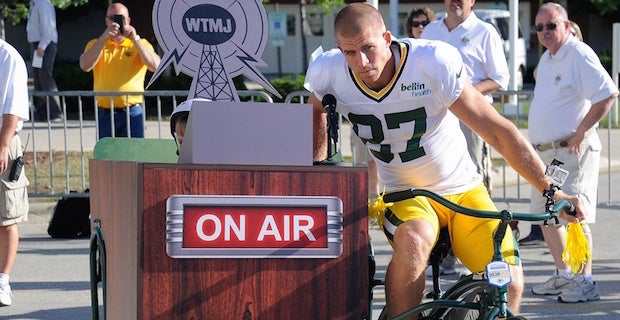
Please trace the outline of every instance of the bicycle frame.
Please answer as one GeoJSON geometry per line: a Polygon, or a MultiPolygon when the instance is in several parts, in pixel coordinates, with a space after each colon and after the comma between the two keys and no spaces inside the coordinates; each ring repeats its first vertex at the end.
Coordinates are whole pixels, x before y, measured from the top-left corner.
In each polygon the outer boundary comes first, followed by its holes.
{"type": "MultiPolygon", "coordinates": [[[[435,299],[421,304],[393,318],[392,320],[402,320],[415,314],[419,314],[427,310],[431,310],[424,319],[443,319],[448,309],[453,308],[478,310],[483,319],[491,320],[497,317],[508,317],[515,316],[514,312],[507,306],[508,300],[507,294],[509,281],[502,285],[492,284],[487,277],[486,273],[476,273],[460,279],[445,292],[438,296],[435,292],[435,299]],[[454,300],[478,286],[488,286],[481,295],[485,297],[476,302],[458,301],[454,300]]],[[[389,203],[403,200],[419,196],[425,196],[457,212],[468,215],[481,218],[499,219],[500,223],[493,236],[494,246],[494,254],[490,263],[505,263],[501,250],[501,244],[510,221],[514,220],[531,221],[545,221],[545,225],[549,219],[557,219],[558,213],[562,210],[573,211],[574,207],[571,203],[565,200],[560,201],[544,213],[514,213],[508,210],[496,211],[484,211],[464,207],[451,202],[431,191],[420,189],[411,189],[384,195],[384,202],[389,203]]],[[[549,199],[553,200],[553,192],[543,194],[549,199]]]]}

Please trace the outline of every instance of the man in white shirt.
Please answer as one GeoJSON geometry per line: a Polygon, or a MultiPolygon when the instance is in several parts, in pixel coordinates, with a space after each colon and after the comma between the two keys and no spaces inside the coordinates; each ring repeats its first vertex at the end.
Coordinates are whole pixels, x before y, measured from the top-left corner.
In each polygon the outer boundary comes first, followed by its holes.
{"type": "MultiPolygon", "coordinates": [[[[479,19],[472,10],[476,0],[468,0],[458,1],[444,0],[447,13],[444,18],[433,21],[425,27],[422,35],[423,39],[441,40],[450,44],[457,48],[461,54],[468,76],[474,87],[484,95],[489,102],[493,102],[491,94],[500,88],[506,89],[510,76],[500,36],[492,25],[479,19]]],[[[490,171],[491,165],[489,148],[485,142],[469,128],[461,123],[462,128],[467,140],[468,148],[470,154],[479,171],[483,175],[486,188],[491,191],[490,171]]]]}
{"type": "MultiPolygon", "coordinates": [[[[562,162],[562,167],[569,172],[563,190],[579,196],[587,209],[585,222],[574,227],[581,227],[592,251],[592,231],[589,225],[595,222],[597,202],[597,194],[600,160],[602,145],[597,131],[598,123],[610,110],[618,95],[618,88],[602,65],[597,55],[587,44],[570,34],[570,23],[566,10],[558,3],[549,2],[540,7],[535,20],[535,28],[539,42],[547,49],[540,58],[532,103],[528,118],[528,130],[531,142],[541,158],[548,164],[552,159],[562,162]]],[[[542,295],[558,295],[558,301],[569,303],[587,302],[600,299],[600,295],[592,275],[592,256],[590,255],[578,274],[573,277],[573,272],[561,257],[566,245],[567,230],[564,223],[541,228],[555,265],[555,272],[547,281],[532,287],[532,293],[542,295]]],[[[534,212],[545,205],[538,200],[539,192],[532,190],[532,198],[530,209],[534,212]]]]}
{"type": "Polygon", "coordinates": [[[18,174],[11,174],[13,165],[18,157],[23,156],[23,152],[20,137],[16,133],[22,129],[23,122],[29,118],[28,108],[27,69],[24,61],[16,49],[0,38],[0,109],[2,116],[0,123],[0,190],[3,194],[0,200],[0,307],[11,305],[12,301],[11,289],[9,283],[9,275],[12,269],[18,250],[19,237],[17,224],[27,220],[29,210],[27,189],[28,181],[23,170],[18,174]]]}
{"type": "MultiPolygon", "coordinates": [[[[461,55],[466,69],[466,73],[474,87],[484,95],[488,102],[492,103],[493,100],[491,94],[500,88],[506,88],[510,77],[501,38],[492,25],[479,19],[472,10],[475,0],[454,1],[445,0],[446,16],[442,19],[433,21],[424,28],[422,35],[424,39],[440,40],[448,43],[457,48],[461,55]]],[[[490,148],[482,138],[461,122],[461,127],[466,139],[469,153],[483,179],[485,185],[490,194],[492,190],[490,148]]],[[[450,253],[442,262],[440,266],[440,272],[444,274],[456,273],[456,259],[450,253]]],[[[467,269],[462,272],[468,273],[467,269]]]]}
{"type": "MultiPolygon", "coordinates": [[[[56,26],[56,17],[54,8],[49,0],[32,0],[26,29],[27,31],[27,40],[31,44],[33,55],[33,69],[34,91],[58,91],[57,85],[53,77],[53,67],[57,51],[58,36],[56,26]],[[37,57],[43,61],[37,62],[37,57]]],[[[58,96],[49,96],[49,100],[44,96],[34,96],[35,112],[35,121],[47,121],[58,122],[62,121],[62,113],[58,96]],[[47,103],[49,101],[49,114],[48,116],[47,103]]]]}

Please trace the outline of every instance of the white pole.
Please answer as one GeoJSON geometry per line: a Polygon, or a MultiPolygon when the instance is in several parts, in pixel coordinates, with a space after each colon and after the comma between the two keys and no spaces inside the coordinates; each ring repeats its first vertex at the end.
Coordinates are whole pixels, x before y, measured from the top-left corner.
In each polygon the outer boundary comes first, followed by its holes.
{"type": "MultiPolygon", "coordinates": [[[[612,78],[617,87],[619,83],[620,63],[620,23],[614,23],[612,31],[612,78]]],[[[618,99],[616,99],[609,113],[608,120],[608,134],[607,138],[611,143],[611,136],[612,122],[614,127],[618,127],[618,99]]],[[[609,204],[613,203],[613,186],[611,178],[611,175],[609,175],[608,187],[609,191],[609,204]]],[[[608,153],[608,168],[611,168],[611,152],[612,146],[610,142],[608,153]]]]}
{"type": "Polygon", "coordinates": [[[400,38],[401,36],[399,33],[399,18],[398,11],[399,1],[397,0],[390,0],[390,30],[396,37],[400,38]]]}
{"type": "Polygon", "coordinates": [[[366,2],[372,5],[376,8],[378,9],[378,2],[380,1],[376,0],[369,0],[366,2]]]}
{"type": "MultiPolygon", "coordinates": [[[[612,54],[612,78],[614,82],[617,86],[619,84],[620,62],[620,23],[614,23],[613,26],[612,54]]],[[[614,123],[614,127],[618,127],[618,101],[617,98],[610,112],[610,123],[614,123]]]]}
{"type": "Polygon", "coordinates": [[[518,35],[518,0],[509,0],[509,9],[510,13],[509,22],[509,44],[510,48],[509,55],[509,70],[511,75],[509,85],[509,90],[518,90],[517,83],[517,63],[516,59],[517,55],[517,50],[516,50],[518,35]]]}

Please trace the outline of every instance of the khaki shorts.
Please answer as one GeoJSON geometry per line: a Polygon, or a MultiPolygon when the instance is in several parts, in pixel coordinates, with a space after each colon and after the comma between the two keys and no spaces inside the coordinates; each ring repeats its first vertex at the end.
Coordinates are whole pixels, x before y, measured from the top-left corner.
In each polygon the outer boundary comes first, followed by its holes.
{"type": "Polygon", "coordinates": [[[0,175],[0,226],[9,226],[23,221],[27,221],[29,209],[28,194],[27,187],[29,183],[25,173],[25,169],[23,169],[19,177],[16,181],[9,181],[9,175],[15,159],[23,154],[21,141],[19,135],[14,135],[9,147],[9,158],[8,169],[0,175]]]}
{"type": "MultiPolygon", "coordinates": [[[[472,217],[455,212],[428,198],[419,196],[414,198],[397,202],[390,206],[386,212],[383,222],[384,231],[390,243],[397,226],[407,221],[415,219],[421,219],[430,222],[438,238],[440,228],[448,226],[453,252],[471,272],[483,272],[486,266],[492,259],[494,251],[493,235],[501,220],[495,219],[484,219],[472,217]]],[[[459,194],[445,196],[446,199],[465,207],[489,211],[498,211],[484,186],[481,182],[477,187],[469,191],[459,194]]],[[[506,262],[512,265],[521,265],[517,244],[509,226],[501,247],[506,262]]]]}
{"type": "MultiPolygon", "coordinates": [[[[596,222],[597,194],[601,152],[602,146],[598,134],[591,134],[582,142],[580,154],[574,154],[569,152],[567,147],[549,149],[538,153],[545,164],[549,165],[554,158],[562,162],[561,168],[568,170],[569,174],[562,188],[564,192],[570,195],[578,195],[584,205],[585,211],[585,218],[584,222],[591,224],[596,222]]],[[[539,191],[532,187],[530,210],[532,212],[544,212],[546,200],[539,191]]],[[[567,224],[565,220],[560,219],[560,224],[567,224]]],[[[548,223],[553,223],[552,219],[548,223]]]]}

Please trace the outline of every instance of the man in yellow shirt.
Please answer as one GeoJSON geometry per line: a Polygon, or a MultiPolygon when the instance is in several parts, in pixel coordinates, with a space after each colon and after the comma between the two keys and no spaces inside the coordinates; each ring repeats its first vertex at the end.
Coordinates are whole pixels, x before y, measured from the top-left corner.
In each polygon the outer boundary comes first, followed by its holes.
{"type": "MultiPolygon", "coordinates": [[[[138,35],[135,28],[130,25],[131,21],[127,7],[120,3],[114,3],[108,8],[105,20],[106,28],[101,36],[88,42],[79,61],[81,69],[87,72],[93,70],[94,84],[94,91],[103,92],[117,91],[126,92],[144,92],[144,82],[147,69],[152,72],[157,68],[161,60],[149,42],[138,35]]],[[[97,96],[98,114],[98,126],[99,138],[111,136],[144,137],[143,96],[139,95],[103,96],[97,96]],[[129,113],[129,121],[127,121],[127,113],[129,113]]]]}

